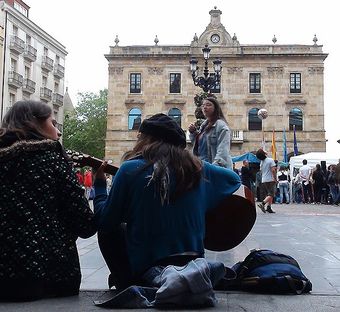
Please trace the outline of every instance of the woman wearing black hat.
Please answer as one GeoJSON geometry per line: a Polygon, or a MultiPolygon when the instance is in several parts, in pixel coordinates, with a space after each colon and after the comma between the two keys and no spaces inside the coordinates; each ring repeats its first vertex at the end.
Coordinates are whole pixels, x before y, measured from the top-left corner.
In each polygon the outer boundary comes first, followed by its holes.
{"type": "Polygon", "coordinates": [[[190,139],[193,144],[193,153],[201,159],[213,164],[232,169],[232,162],[230,154],[230,131],[218,101],[215,98],[209,97],[203,100],[201,108],[206,119],[202,124],[198,131],[193,123],[191,124],[188,129],[190,133],[190,139]]]}
{"type": "Polygon", "coordinates": [[[110,286],[114,284],[118,289],[130,285],[140,278],[147,269],[158,263],[176,264],[163,261],[171,256],[185,253],[200,257],[204,256],[205,214],[208,209],[216,207],[221,200],[239,188],[240,182],[239,176],[232,171],[202,161],[185,149],[186,145],[185,133],[173,119],[163,114],[157,114],[144,120],[140,127],[137,141],[133,149],[123,156],[123,163],[115,177],[109,195],[106,194],[105,179],[103,171],[105,164],[97,171],[94,187],[96,194],[94,202],[94,208],[99,228],[98,236],[101,250],[111,272],[110,286]],[[125,222],[125,231],[119,230],[125,222]]]}

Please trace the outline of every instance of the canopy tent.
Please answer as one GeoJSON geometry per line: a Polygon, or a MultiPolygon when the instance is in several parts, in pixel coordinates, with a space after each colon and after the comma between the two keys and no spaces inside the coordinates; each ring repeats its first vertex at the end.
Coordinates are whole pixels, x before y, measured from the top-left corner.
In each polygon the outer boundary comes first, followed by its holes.
{"type": "Polygon", "coordinates": [[[240,162],[238,161],[248,160],[249,163],[260,163],[260,162],[254,154],[250,152],[237,156],[232,157],[232,162],[240,162]]]}
{"type": "Polygon", "coordinates": [[[338,164],[340,156],[340,155],[337,155],[324,152],[310,152],[312,153],[308,153],[292,157],[291,157],[289,162],[290,166],[290,170],[291,178],[296,175],[297,169],[298,169],[303,166],[302,162],[305,158],[307,160],[307,164],[313,168],[322,161],[326,161],[326,165],[327,167],[332,164],[338,164]]]}

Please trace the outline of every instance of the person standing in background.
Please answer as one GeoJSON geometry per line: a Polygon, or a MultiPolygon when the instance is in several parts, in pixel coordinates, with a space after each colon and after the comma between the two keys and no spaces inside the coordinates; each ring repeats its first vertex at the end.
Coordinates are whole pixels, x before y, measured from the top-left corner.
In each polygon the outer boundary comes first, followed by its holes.
{"type": "Polygon", "coordinates": [[[86,198],[89,199],[90,197],[92,187],[93,183],[92,178],[92,171],[91,169],[87,169],[85,172],[84,177],[84,184],[86,192],[86,198]]]}
{"type": "Polygon", "coordinates": [[[312,168],[307,164],[307,160],[305,158],[302,163],[303,163],[303,165],[300,169],[299,171],[300,175],[300,178],[302,182],[303,198],[303,202],[306,203],[310,203],[314,202],[314,201],[311,184],[310,182],[312,173],[312,168]]]}
{"type": "Polygon", "coordinates": [[[269,213],[275,213],[271,207],[276,190],[277,175],[276,174],[276,164],[272,158],[267,157],[267,153],[263,149],[259,149],[256,153],[256,156],[260,161],[261,159],[260,168],[262,176],[262,184],[264,189],[266,193],[266,197],[262,202],[257,205],[264,213],[268,212],[269,213]]]}
{"type": "Polygon", "coordinates": [[[79,183],[82,187],[84,183],[84,179],[80,169],[77,169],[76,171],[76,175],[79,183]]]}
{"type": "Polygon", "coordinates": [[[252,178],[251,173],[249,168],[249,164],[248,160],[243,160],[243,165],[241,169],[241,178],[242,184],[246,186],[251,190],[252,190],[251,183],[252,185],[252,178]]]}
{"type": "Polygon", "coordinates": [[[194,124],[190,124],[188,129],[190,133],[190,139],[193,144],[193,153],[201,159],[213,164],[231,169],[232,169],[232,162],[230,154],[230,148],[231,134],[225,118],[222,111],[219,103],[215,98],[207,97],[202,104],[202,111],[206,119],[202,124],[199,130],[197,130],[194,124]]]}
{"type": "Polygon", "coordinates": [[[277,178],[279,186],[280,196],[280,204],[284,203],[283,202],[283,195],[285,196],[286,204],[288,204],[290,203],[289,192],[289,175],[285,167],[281,166],[279,171],[277,174],[277,178]]]}

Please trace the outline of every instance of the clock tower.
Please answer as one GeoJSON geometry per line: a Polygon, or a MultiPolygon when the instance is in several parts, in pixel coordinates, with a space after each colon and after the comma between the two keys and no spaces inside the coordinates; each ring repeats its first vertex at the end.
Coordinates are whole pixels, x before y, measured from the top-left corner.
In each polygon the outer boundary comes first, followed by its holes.
{"type": "Polygon", "coordinates": [[[210,46],[235,46],[240,45],[235,36],[232,38],[223,25],[220,18],[222,13],[223,12],[215,7],[209,13],[211,17],[209,25],[207,26],[205,30],[196,41],[193,42],[193,45],[203,46],[207,44],[210,46]]]}

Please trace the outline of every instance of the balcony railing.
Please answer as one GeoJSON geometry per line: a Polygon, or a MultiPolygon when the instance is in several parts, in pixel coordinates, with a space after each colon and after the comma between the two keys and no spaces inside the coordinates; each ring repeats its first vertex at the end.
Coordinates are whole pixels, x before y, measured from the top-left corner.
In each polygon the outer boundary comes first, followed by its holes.
{"type": "Polygon", "coordinates": [[[27,92],[31,94],[33,94],[35,91],[36,83],[33,81],[27,78],[26,77],[23,81],[23,85],[22,87],[23,91],[27,92]]]}
{"type": "Polygon", "coordinates": [[[65,70],[63,66],[59,64],[55,64],[54,69],[54,76],[58,77],[59,78],[63,78],[64,76],[64,74],[65,70]]]}
{"type": "Polygon", "coordinates": [[[64,99],[63,95],[56,93],[54,93],[53,96],[52,101],[53,105],[56,105],[60,107],[63,105],[63,99],[64,99]]]}
{"type": "Polygon", "coordinates": [[[45,87],[41,87],[40,90],[40,98],[43,100],[50,101],[52,98],[52,90],[49,89],[45,87]]]}
{"type": "Polygon", "coordinates": [[[11,37],[10,42],[10,47],[11,51],[15,52],[19,54],[23,53],[25,49],[25,42],[17,36],[16,37],[15,35],[11,37]]]}
{"type": "Polygon", "coordinates": [[[45,55],[46,56],[42,56],[42,60],[41,67],[46,70],[48,71],[52,71],[53,69],[53,65],[54,61],[52,59],[45,55]]]}
{"type": "Polygon", "coordinates": [[[20,88],[23,84],[23,76],[18,73],[14,71],[10,71],[9,73],[8,80],[8,84],[13,87],[16,88],[20,88]]]}
{"type": "Polygon", "coordinates": [[[36,60],[37,56],[37,49],[36,49],[32,46],[28,44],[27,43],[25,49],[24,54],[24,58],[29,61],[34,62],[36,60]]]}
{"type": "Polygon", "coordinates": [[[243,143],[244,139],[243,138],[243,130],[232,130],[232,137],[231,139],[232,143],[243,143]]]}
{"type": "MultiPolygon", "coordinates": [[[[243,130],[233,130],[232,133],[232,137],[231,139],[232,143],[243,143],[244,139],[243,138],[243,130]]],[[[190,140],[189,134],[190,135],[189,131],[186,131],[186,139],[187,143],[188,143],[192,142],[190,140]]]]}

